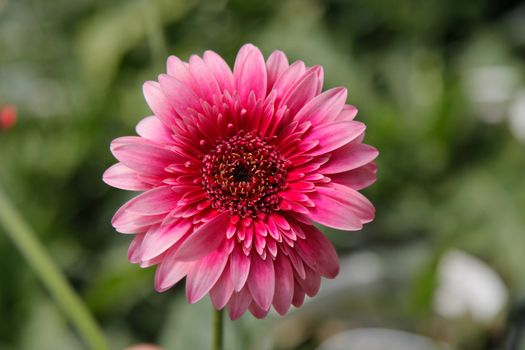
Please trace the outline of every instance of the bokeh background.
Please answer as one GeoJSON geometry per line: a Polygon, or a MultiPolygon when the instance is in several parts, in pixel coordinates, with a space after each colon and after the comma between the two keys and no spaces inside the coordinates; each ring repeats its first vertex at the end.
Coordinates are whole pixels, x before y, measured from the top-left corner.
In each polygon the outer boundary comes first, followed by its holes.
{"type": "MultiPolygon", "coordinates": [[[[366,141],[380,149],[378,182],[364,192],[377,206],[377,218],[360,233],[325,231],[335,243],[341,258],[341,275],[334,281],[324,281],[320,295],[283,318],[273,315],[261,322],[248,315],[235,322],[227,321],[226,349],[412,350],[443,349],[525,349],[525,4],[514,0],[422,0],[344,0],[209,0],[0,0],[0,107],[11,103],[19,111],[16,125],[0,131],[0,184],[100,323],[115,350],[140,342],[158,343],[168,349],[208,349],[210,312],[208,300],[188,307],[183,296],[183,284],[161,295],[153,290],[153,268],[143,270],[126,262],[126,251],[131,237],[117,234],[109,224],[113,212],[133,194],[110,188],[101,182],[101,173],[114,162],[107,147],[114,137],[133,134],[135,124],[149,112],[140,90],[143,82],[164,71],[164,61],[169,53],[187,59],[190,54],[213,48],[231,64],[239,47],[247,41],[258,45],[267,56],[274,49],[284,50],[292,60],[303,59],[308,65],[321,64],[325,67],[325,87],[348,86],[350,103],[359,107],[358,119],[368,124],[366,141]]],[[[0,226],[0,349],[85,349],[83,342],[0,226]]]]}

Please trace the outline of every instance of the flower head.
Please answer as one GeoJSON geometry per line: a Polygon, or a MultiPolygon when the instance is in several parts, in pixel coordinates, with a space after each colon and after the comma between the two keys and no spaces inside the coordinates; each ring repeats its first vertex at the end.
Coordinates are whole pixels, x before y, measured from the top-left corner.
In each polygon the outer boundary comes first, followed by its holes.
{"type": "Polygon", "coordinates": [[[144,192],[129,201],[118,210],[112,222],[117,231],[136,235],[129,249],[129,260],[143,267],[157,265],[155,288],[164,292],[185,277],[188,302],[194,303],[209,293],[214,306],[219,309],[227,306],[231,319],[237,319],[247,310],[257,317],[264,317],[273,306],[278,313],[285,314],[291,305],[300,306],[306,295],[313,296],[318,292],[321,277],[334,278],[340,269],[335,248],[312,223],[343,230],[357,230],[374,218],[374,206],[357,191],[375,182],[377,149],[362,143],[365,125],[353,120],[358,109],[346,103],[347,91],[343,87],[322,91],[323,71],[321,66],[307,67],[301,60],[290,64],[281,51],[272,52],[266,63],[259,49],[249,44],[241,48],[232,71],[222,58],[212,51],[205,52],[203,57],[191,56],[187,64],[173,56],[168,59],[167,73],[159,76],[158,82],[146,82],[143,89],[145,97],[154,115],[145,118],[137,126],[138,136],[118,138],[111,143],[111,152],[120,161],[105,172],[104,182],[121,189],[144,192]]]}

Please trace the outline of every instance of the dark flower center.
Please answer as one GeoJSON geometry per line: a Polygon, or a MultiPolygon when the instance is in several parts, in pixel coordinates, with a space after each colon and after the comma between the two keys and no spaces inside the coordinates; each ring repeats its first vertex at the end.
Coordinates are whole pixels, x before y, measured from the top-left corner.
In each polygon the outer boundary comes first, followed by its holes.
{"type": "Polygon", "coordinates": [[[236,165],[232,172],[233,180],[237,182],[247,181],[251,180],[252,174],[249,168],[246,164],[243,163],[236,165]]]}
{"type": "Polygon", "coordinates": [[[286,188],[286,162],[273,145],[269,144],[267,138],[261,138],[253,133],[240,133],[226,140],[220,140],[214,149],[203,158],[201,170],[208,199],[212,202],[212,207],[220,211],[226,211],[244,217],[255,216],[260,213],[269,213],[279,208],[280,200],[277,194],[286,188]]]}

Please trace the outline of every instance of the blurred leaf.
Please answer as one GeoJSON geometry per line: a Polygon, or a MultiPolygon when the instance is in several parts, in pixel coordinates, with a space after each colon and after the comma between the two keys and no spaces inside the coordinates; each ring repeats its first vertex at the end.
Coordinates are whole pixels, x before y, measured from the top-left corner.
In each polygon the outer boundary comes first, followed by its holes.
{"type": "Polygon", "coordinates": [[[145,39],[148,29],[146,23],[145,6],[156,6],[159,15],[157,25],[161,27],[166,24],[175,22],[183,17],[195,4],[195,0],[181,0],[177,1],[165,0],[131,0],[118,3],[118,6],[110,5],[103,11],[98,12],[92,17],[85,21],[80,29],[76,46],[78,57],[88,79],[98,88],[104,88],[111,82],[115,75],[123,57],[126,53],[145,39]]]}

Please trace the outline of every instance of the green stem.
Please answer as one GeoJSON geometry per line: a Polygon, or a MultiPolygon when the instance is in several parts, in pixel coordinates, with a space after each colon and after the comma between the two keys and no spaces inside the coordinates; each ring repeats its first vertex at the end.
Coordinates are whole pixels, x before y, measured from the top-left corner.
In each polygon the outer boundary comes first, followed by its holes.
{"type": "Polygon", "coordinates": [[[213,333],[212,338],[212,350],[223,350],[223,310],[217,310],[213,307],[213,324],[212,331],[213,333]]]}
{"type": "Polygon", "coordinates": [[[66,314],[90,348],[96,350],[105,350],[109,348],[101,330],[88,310],[79,297],[68,283],[65,277],[59,270],[45,249],[35,236],[30,227],[26,224],[21,216],[13,206],[0,187],[0,225],[4,227],[5,232],[28,262],[30,266],[66,314]]]}

